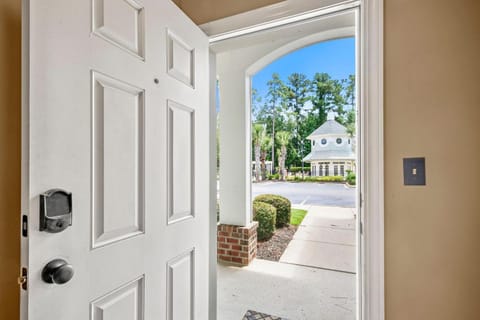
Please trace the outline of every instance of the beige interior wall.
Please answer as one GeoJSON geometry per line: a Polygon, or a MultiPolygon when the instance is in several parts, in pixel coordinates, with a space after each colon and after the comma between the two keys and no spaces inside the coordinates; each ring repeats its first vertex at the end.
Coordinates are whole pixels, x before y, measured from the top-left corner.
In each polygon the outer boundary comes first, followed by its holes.
{"type": "Polygon", "coordinates": [[[20,198],[20,155],[21,143],[20,139],[21,81],[21,13],[20,0],[0,0],[0,7],[0,196],[0,306],[0,319],[18,319],[19,304],[17,278],[19,274],[20,252],[19,243],[20,239],[19,232],[20,198]]]}
{"type": "Polygon", "coordinates": [[[447,0],[386,0],[385,15],[385,170],[386,302],[387,320],[454,319],[480,319],[480,86],[480,0],[451,1],[447,0]],[[427,187],[406,187],[402,185],[402,158],[408,156],[426,156],[427,187]]]}
{"type": "Polygon", "coordinates": [[[284,0],[206,0],[173,0],[195,23],[200,24],[236,14],[283,1],[284,0]]]}

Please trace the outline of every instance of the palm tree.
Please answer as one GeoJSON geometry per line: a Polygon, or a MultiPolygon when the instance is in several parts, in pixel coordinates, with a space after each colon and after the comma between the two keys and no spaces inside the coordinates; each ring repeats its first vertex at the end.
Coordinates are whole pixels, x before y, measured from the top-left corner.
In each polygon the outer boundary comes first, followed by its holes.
{"type": "Polygon", "coordinates": [[[265,136],[261,145],[260,159],[261,163],[261,172],[262,180],[266,180],[266,167],[265,160],[266,162],[267,153],[271,147],[272,145],[272,140],[270,136],[265,136]]]}
{"type": "Polygon", "coordinates": [[[263,124],[254,124],[252,128],[252,140],[254,148],[255,160],[255,178],[258,183],[260,180],[260,161],[261,149],[262,143],[265,138],[265,128],[263,124]]]}
{"type": "Polygon", "coordinates": [[[285,162],[287,154],[287,147],[289,143],[290,139],[290,133],[285,131],[278,131],[276,135],[277,142],[281,145],[279,163],[280,170],[281,180],[285,180],[285,162]]]}

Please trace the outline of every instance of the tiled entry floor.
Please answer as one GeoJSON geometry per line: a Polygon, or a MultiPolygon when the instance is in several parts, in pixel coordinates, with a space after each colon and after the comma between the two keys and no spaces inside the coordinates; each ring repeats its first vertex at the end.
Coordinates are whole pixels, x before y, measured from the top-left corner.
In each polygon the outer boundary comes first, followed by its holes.
{"type": "Polygon", "coordinates": [[[246,268],[218,265],[218,286],[217,290],[218,296],[218,310],[217,319],[226,320],[237,320],[242,318],[248,310],[257,310],[264,313],[292,320],[351,320],[355,319],[356,297],[355,298],[356,279],[354,274],[326,270],[270,261],[256,259],[246,268]]]}

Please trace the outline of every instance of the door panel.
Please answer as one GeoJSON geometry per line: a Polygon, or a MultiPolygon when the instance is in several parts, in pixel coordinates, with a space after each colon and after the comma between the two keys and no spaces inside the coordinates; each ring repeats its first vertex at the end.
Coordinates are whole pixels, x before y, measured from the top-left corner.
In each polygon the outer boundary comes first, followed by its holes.
{"type": "Polygon", "coordinates": [[[168,190],[171,191],[168,198],[169,206],[168,210],[169,214],[169,223],[173,223],[185,219],[194,217],[194,196],[195,192],[194,187],[194,152],[195,148],[194,143],[195,135],[194,137],[195,127],[194,129],[195,117],[194,110],[176,103],[172,101],[168,101],[168,116],[167,120],[168,136],[168,166],[167,170],[169,174],[168,179],[168,190]]]}
{"type": "Polygon", "coordinates": [[[175,78],[191,87],[195,87],[194,78],[195,80],[195,71],[194,67],[195,61],[195,53],[192,47],[191,47],[177,36],[173,34],[174,33],[169,29],[167,36],[167,49],[168,69],[168,73],[175,78]]]}
{"type": "Polygon", "coordinates": [[[91,126],[92,146],[91,150],[92,158],[92,222],[93,248],[118,241],[144,232],[144,140],[144,90],[100,74],[94,71],[92,75],[92,122],[91,126]]]}
{"type": "Polygon", "coordinates": [[[21,306],[27,310],[28,320],[64,319],[69,320],[208,319],[208,252],[209,166],[208,41],[206,36],[169,0],[85,0],[79,1],[45,0],[29,2],[29,114],[27,123],[29,134],[25,139],[29,152],[27,159],[29,183],[23,186],[28,198],[30,223],[28,244],[23,247],[29,272],[29,288],[21,306]],[[62,232],[53,234],[39,231],[39,195],[52,188],[61,188],[73,193],[73,225],[62,232]],[[61,257],[73,266],[75,273],[72,279],[63,285],[47,284],[41,280],[42,269],[49,261],[61,257]]]}
{"type": "Polygon", "coordinates": [[[96,300],[91,303],[91,316],[92,320],[139,320],[144,319],[143,314],[145,306],[144,305],[144,276],[131,282],[115,290],[96,300]]]}
{"type": "Polygon", "coordinates": [[[167,320],[182,319],[189,320],[194,318],[194,298],[195,276],[194,270],[195,266],[194,261],[196,255],[193,249],[175,258],[168,263],[167,315],[167,320]]]}
{"type": "Polygon", "coordinates": [[[145,30],[144,13],[144,7],[138,2],[131,0],[117,1],[119,0],[94,0],[92,6],[92,20],[93,34],[99,36],[117,46],[137,56],[142,59],[144,58],[144,34],[145,30]]]}

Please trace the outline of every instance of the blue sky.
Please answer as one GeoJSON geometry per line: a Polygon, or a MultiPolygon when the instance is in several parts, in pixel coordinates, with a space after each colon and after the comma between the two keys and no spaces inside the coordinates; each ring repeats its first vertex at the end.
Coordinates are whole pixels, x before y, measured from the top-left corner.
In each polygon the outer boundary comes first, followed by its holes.
{"type": "Polygon", "coordinates": [[[263,98],[267,93],[267,83],[271,78],[272,74],[276,72],[279,73],[281,79],[286,82],[287,78],[290,74],[295,72],[305,74],[310,80],[316,72],[324,72],[329,74],[335,79],[345,79],[351,74],[355,74],[355,41],[354,37],[342,39],[334,40],[323,42],[306,47],[293,52],[275,61],[257,73],[252,79],[252,87],[258,90],[259,95],[263,98]]]}

